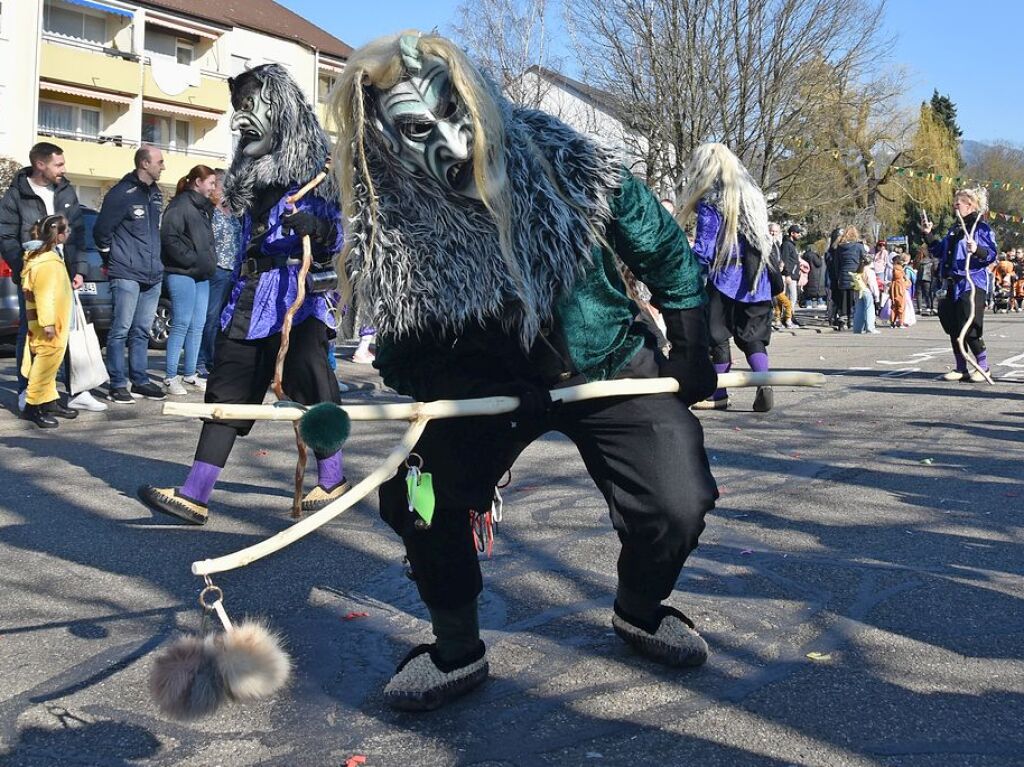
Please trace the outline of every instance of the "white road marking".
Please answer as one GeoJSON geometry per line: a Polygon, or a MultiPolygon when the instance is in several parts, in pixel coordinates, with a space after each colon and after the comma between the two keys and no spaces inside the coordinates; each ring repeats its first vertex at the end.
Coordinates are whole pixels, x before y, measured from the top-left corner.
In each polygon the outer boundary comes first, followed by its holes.
{"type": "Polygon", "coordinates": [[[939,356],[942,356],[950,353],[950,348],[945,346],[925,350],[925,351],[913,354],[909,359],[900,361],[882,360],[876,360],[876,364],[891,365],[901,365],[921,363],[939,356]]]}
{"type": "Polygon", "coordinates": [[[1024,353],[1023,353],[1007,359],[1001,362],[995,363],[999,366],[1003,366],[1015,368],[1024,368],[1024,353]]]}
{"type": "Polygon", "coordinates": [[[902,377],[920,371],[921,368],[914,367],[916,368],[909,368],[886,372],[881,374],[881,377],[902,377]]]}

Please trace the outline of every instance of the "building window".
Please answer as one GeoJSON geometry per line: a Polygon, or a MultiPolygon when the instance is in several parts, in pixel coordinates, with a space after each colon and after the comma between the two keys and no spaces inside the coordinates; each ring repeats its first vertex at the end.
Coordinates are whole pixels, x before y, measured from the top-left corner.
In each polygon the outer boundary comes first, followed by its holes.
{"type": "Polygon", "coordinates": [[[99,109],[57,102],[39,100],[39,131],[46,134],[63,137],[94,139],[99,137],[101,126],[101,114],[99,109]]]}
{"type": "Polygon", "coordinates": [[[193,41],[147,25],[145,32],[145,40],[144,44],[145,50],[148,54],[174,59],[180,64],[191,65],[195,60],[195,45],[193,41]]]}
{"type": "Polygon", "coordinates": [[[107,44],[106,25],[106,16],[81,7],[67,5],[51,0],[47,0],[44,6],[43,27],[46,32],[102,45],[107,44]]]}
{"type": "Polygon", "coordinates": [[[321,103],[326,103],[330,92],[337,82],[337,76],[321,73],[318,79],[318,101],[321,103]]]}
{"type": "Polygon", "coordinates": [[[175,119],[166,116],[143,113],[142,138],[144,143],[156,145],[161,148],[179,152],[187,152],[191,145],[191,125],[188,121],[175,119]]]}

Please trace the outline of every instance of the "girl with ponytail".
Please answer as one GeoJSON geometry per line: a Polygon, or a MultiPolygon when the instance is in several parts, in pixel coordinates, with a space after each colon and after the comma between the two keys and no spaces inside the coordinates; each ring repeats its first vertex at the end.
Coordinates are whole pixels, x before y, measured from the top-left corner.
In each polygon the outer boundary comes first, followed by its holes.
{"type": "Polygon", "coordinates": [[[188,393],[185,383],[200,391],[205,390],[205,383],[197,374],[198,358],[206,319],[209,296],[209,281],[216,267],[215,244],[212,225],[213,205],[211,199],[216,186],[216,172],[205,165],[197,165],[178,181],[175,195],[165,212],[161,226],[161,256],[164,267],[166,288],[171,300],[171,321],[166,351],[165,384],[169,395],[184,395],[188,393]],[[184,348],[183,374],[178,374],[179,362],[184,348]]]}
{"type": "MultiPolygon", "coordinates": [[[[681,226],[692,213],[697,219],[694,252],[708,271],[709,321],[713,363],[718,374],[729,371],[732,363],[730,344],[731,338],[745,355],[752,371],[763,372],[769,370],[767,348],[770,341],[773,293],[769,277],[772,244],[768,229],[767,205],[763,194],[741,161],[724,144],[708,143],[697,147],[687,169],[690,181],[682,196],[684,203],[678,215],[681,226]]],[[[710,399],[694,404],[694,409],[728,409],[728,391],[719,388],[710,399]]],[[[773,393],[770,387],[759,387],[754,402],[754,411],[765,412],[773,407],[773,393]]]]}
{"type": "Polygon", "coordinates": [[[27,379],[26,404],[22,417],[35,423],[39,428],[50,429],[59,425],[54,415],[71,418],[77,416],[77,411],[60,406],[56,384],[56,377],[63,361],[67,345],[72,305],[72,287],[64,261],[59,249],[69,238],[71,229],[68,219],[61,215],[50,215],[35,223],[32,230],[33,240],[24,244],[25,254],[21,277],[28,322],[28,337],[20,370],[27,379]]]}

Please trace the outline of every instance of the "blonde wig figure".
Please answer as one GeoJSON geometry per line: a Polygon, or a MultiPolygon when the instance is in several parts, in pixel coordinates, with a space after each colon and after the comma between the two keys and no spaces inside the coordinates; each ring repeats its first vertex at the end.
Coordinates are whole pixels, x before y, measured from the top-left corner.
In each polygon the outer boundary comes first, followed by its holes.
{"type": "MultiPolygon", "coordinates": [[[[347,221],[357,216],[353,174],[358,170],[359,180],[367,188],[371,222],[376,220],[378,202],[366,155],[367,85],[383,92],[393,87],[407,74],[401,48],[404,39],[415,37],[420,54],[436,56],[447,64],[453,85],[465,103],[474,128],[472,163],[474,180],[482,202],[495,218],[505,261],[515,273],[516,261],[509,256],[510,208],[505,180],[503,120],[498,107],[478,72],[459,48],[443,37],[408,31],[398,35],[379,38],[354,52],[348,61],[331,100],[331,109],[339,129],[334,165],[342,192],[342,211],[347,221]]],[[[369,231],[367,257],[372,259],[376,229],[369,231]]],[[[351,296],[351,287],[345,277],[343,303],[351,296]]],[[[340,257],[346,263],[352,242],[348,240],[340,257]]],[[[345,274],[346,269],[338,269],[339,274],[345,274]]]]}
{"type": "Polygon", "coordinates": [[[548,115],[512,106],[454,43],[438,35],[407,32],[373,41],[352,54],[329,102],[339,133],[333,166],[340,188],[347,236],[338,271],[343,276],[343,301],[348,303],[354,289],[382,335],[398,337],[432,326],[444,332],[458,332],[467,322],[499,319],[529,347],[558,297],[568,291],[601,238],[610,213],[608,198],[622,180],[618,156],[548,115]]]}
{"type": "Polygon", "coordinates": [[[701,199],[705,198],[721,213],[723,221],[711,270],[718,271],[729,261],[739,259],[738,239],[740,234],[761,253],[761,263],[755,279],[759,278],[771,253],[772,243],[768,230],[768,215],[765,197],[750,174],[733,152],[722,143],[704,143],[696,149],[688,165],[689,182],[682,195],[684,203],[676,216],[682,225],[695,210],[701,199]]]}

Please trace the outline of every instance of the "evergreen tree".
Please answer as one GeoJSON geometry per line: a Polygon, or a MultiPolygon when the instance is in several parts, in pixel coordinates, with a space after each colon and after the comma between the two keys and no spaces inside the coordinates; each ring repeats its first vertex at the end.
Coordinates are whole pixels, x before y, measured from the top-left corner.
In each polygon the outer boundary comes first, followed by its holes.
{"type": "Polygon", "coordinates": [[[957,109],[955,105],[948,96],[940,95],[936,89],[933,93],[930,104],[931,109],[936,119],[946,127],[954,138],[958,140],[962,138],[962,132],[957,122],[957,109]]]}

